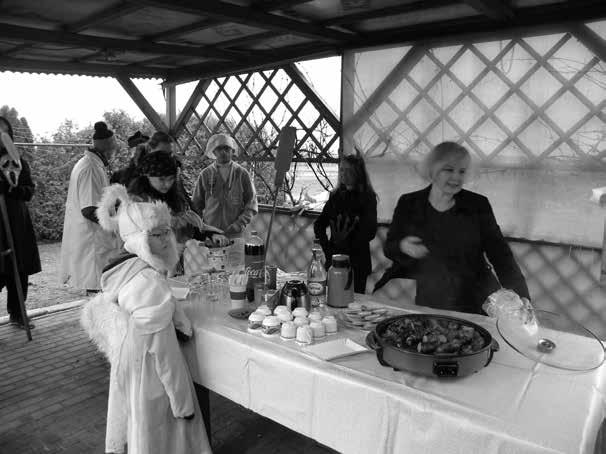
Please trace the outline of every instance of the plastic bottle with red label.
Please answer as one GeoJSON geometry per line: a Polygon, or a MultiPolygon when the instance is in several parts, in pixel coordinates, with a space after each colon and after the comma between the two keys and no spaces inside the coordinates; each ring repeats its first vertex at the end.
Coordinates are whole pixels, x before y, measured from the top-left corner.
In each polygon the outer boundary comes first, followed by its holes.
{"type": "Polygon", "coordinates": [[[308,269],[307,282],[308,292],[310,300],[311,310],[317,310],[324,311],[326,303],[327,277],[327,273],[319,255],[317,250],[312,249],[312,259],[308,269]]]}
{"type": "Polygon", "coordinates": [[[247,299],[251,302],[255,300],[254,291],[255,283],[264,283],[265,278],[264,261],[264,244],[262,239],[258,236],[256,231],[251,231],[251,234],[245,243],[245,269],[248,276],[247,289],[247,299]]]}

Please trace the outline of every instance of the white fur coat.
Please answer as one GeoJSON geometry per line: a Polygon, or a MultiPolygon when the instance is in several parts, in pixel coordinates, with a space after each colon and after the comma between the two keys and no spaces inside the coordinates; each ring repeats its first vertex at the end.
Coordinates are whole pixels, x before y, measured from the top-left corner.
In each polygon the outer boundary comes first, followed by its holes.
{"type": "Polygon", "coordinates": [[[102,279],[103,292],[84,305],[81,318],[82,325],[97,346],[107,357],[111,365],[106,437],[106,452],[121,453],[128,443],[128,454],[205,454],[211,452],[188,368],[175,336],[175,324],[186,334],[191,335],[191,326],[181,310],[176,305],[165,278],[140,259],[132,258],[105,272],[102,279]],[[194,420],[183,419],[194,414],[194,420]]]}

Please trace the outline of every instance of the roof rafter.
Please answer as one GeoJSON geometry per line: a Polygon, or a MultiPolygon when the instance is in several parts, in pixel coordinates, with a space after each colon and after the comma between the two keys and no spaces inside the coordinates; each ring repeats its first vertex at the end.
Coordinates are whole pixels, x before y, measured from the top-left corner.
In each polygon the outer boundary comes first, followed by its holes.
{"type": "Polygon", "coordinates": [[[480,13],[493,19],[502,21],[512,19],[514,18],[514,13],[506,1],[500,0],[465,0],[463,1],[480,13]]]}
{"type": "Polygon", "coordinates": [[[100,49],[120,51],[130,51],[144,53],[217,58],[222,60],[229,59],[229,55],[225,51],[204,47],[198,47],[157,43],[153,43],[141,40],[132,40],[102,37],[59,31],[46,30],[17,26],[0,22],[0,37],[10,39],[22,40],[28,42],[41,42],[58,45],[69,45],[95,49],[100,49]]]}
{"type": "Polygon", "coordinates": [[[342,25],[346,25],[365,20],[374,19],[432,9],[459,4],[461,3],[461,0],[432,0],[430,3],[425,0],[419,0],[414,2],[377,9],[354,13],[340,16],[322,21],[321,24],[325,26],[342,25]]]}
{"type": "MultiPolygon", "coordinates": [[[[64,24],[58,28],[67,32],[71,32],[75,33],[91,27],[128,14],[140,8],[138,5],[128,4],[123,2],[117,5],[114,5],[95,13],[79,21],[69,24],[64,24]]],[[[32,43],[26,43],[14,47],[11,49],[3,53],[4,56],[9,56],[31,47],[32,43]]]]}
{"type": "Polygon", "coordinates": [[[140,4],[159,8],[204,16],[224,21],[259,27],[285,33],[293,34],[309,38],[327,41],[348,42],[356,36],[311,23],[307,23],[285,17],[264,12],[257,9],[238,6],[234,4],[221,2],[216,0],[207,0],[200,2],[189,0],[132,0],[140,4]]]}

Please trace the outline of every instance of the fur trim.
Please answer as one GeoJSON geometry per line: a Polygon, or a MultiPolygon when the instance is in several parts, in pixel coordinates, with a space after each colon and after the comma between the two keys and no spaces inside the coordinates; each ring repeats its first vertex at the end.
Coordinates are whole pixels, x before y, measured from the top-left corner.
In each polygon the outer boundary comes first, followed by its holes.
{"type": "Polygon", "coordinates": [[[118,184],[114,184],[105,188],[100,202],[96,212],[100,226],[105,230],[112,232],[117,232],[119,225],[119,208],[125,206],[129,203],[129,197],[125,186],[118,184]]]}
{"type": "Polygon", "coordinates": [[[130,234],[140,231],[150,231],[158,227],[170,227],[171,223],[171,216],[169,208],[164,202],[158,201],[148,202],[131,203],[126,207],[126,211],[120,218],[120,233],[123,239],[130,234]]]}
{"type": "Polygon", "coordinates": [[[89,337],[114,367],[118,364],[122,344],[126,336],[128,328],[128,314],[105,294],[101,293],[87,302],[82,306],[80,321],[81,325],[87,333],[89,337]]]}
{"type": "Polygon", "coordinates": [[[0,145],[4,147],[7,151],[11,159],[18,162],[21,156],[14,144],[13,141],[8,133],[2,132],[0,135],[0,145]]]}

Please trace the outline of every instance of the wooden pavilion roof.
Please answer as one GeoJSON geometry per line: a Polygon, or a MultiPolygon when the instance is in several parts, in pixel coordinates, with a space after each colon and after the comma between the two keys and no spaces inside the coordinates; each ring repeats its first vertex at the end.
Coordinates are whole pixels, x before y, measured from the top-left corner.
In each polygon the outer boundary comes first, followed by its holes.
{"type": "Polygon", "coordinates": [[[431,42],[455,36],[490,35],[503,31],[510,33],[518,29],[537,29],[606,18],[606,2],[602,0],[428,0],[169,0],[0,0],[0,70],[44,73],[156,78],[175,83],[278,66],[289,62],[340,54],[345,49],[424,41],[431,42]]]}

